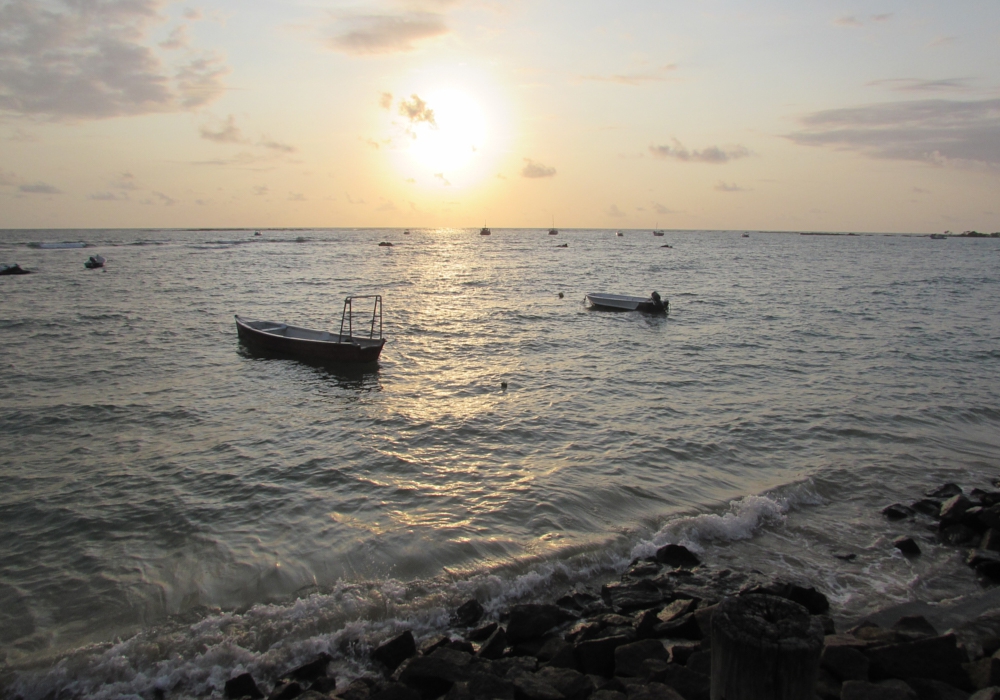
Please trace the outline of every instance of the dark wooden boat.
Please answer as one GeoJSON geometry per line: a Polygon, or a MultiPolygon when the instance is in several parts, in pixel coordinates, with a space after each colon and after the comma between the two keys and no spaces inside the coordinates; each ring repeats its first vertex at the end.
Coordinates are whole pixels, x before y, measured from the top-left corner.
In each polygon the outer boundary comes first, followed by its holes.
{"type": "Polygon", "coordinates": [[[641,311],[653,313],[669,313],[669,302],[662,300],[659,294],[654,291],[650,297],[644,297],[603,293],[587,293],[584,298],[596,309],[619,311],[641,311]]]}
{"type": "Polygon", "coordinates": [[[382,332],[382,295],[349,296],[345,300],[339,333],[310,329],[273,321],[257,321],[235,316],[239,338],[249,345],[270,352],[326,362],[343,363],[370,363],[378,360],[385,342],[382,332]],[[358,336],[353,333],[353,303],[360,300],[372,300],[373,304],[370,322],[365,311],[365,325],[370,332],[366,338],[361,330],[358,336]]]}

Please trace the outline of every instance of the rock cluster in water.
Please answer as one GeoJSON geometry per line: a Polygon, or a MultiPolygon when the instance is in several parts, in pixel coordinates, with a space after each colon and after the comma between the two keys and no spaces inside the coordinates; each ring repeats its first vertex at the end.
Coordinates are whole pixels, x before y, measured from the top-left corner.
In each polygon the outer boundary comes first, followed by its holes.
{"type": "MultiPolygon", "coordinates": [[[[815,694],[820,700],[966,700],[1000,700],[1000,612],[985,615],[960,631],[940,634],[923,616],[903,617],[889,629],[867,621],[839,635],[835,630],[827,598],[810,585],[766,580],[757,572],[712,571],[684,546],[666,545],[652,557],[635,560],[617,582],[604,585],[598,595],[576,590],[552,604],[516,604],[498,620],[485,620],[484,607],[472,599],[453,612],[453,633],[418,644],[408,630],[371,651],[371,661],[382,672],[339,684],[326,672],[331,658],[327,654],[289,672],[266,695],[247,673],[226,683],[225,697],[318,700],[471,700],[475,698],[521,700],[709,700],[712,668],[711,629],[714,611],[725,596],[769,595],[791,601],[822,625],[825,636],[815,694]]],[[[940,501],[941,523],[962,523],[957,507],[944,508],[957,494],[940,501]]],[[[914,506],[894,505],[891,513],[908,513],[914,506]]]]}

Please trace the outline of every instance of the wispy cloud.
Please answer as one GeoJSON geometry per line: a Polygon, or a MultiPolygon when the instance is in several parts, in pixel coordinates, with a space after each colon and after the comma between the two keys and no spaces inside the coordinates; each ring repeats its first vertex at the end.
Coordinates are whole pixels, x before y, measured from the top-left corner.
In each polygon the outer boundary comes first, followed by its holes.
{"type": "Polygon", "coordinates": [[[287,144],[262,136],[257,145],[264,148],[283,153],[293,153],[297,151],[297,147],[287,144]]]}
{"type": "Polygon", "coordinates": [[[41,182],[30,184],[21,184],[18,189],[21,193],[32,194],[62,194],[62,191],[53,185],[41,182]]]}
{"type": "Polygon", "coordinates": [[[5,0],[0,6],[0,110],[26,116],[45,116],[56,119],[98,119],[149,113],[183,111],[201,107],[223,93],[222,79],[230,70],[217,55],[203,52],[179,66],[166,63],[147,43],[150,29],[163,19],[158,13],[162,0],[118,0],[105,2],[69,0],[5,0]]]}
{"type": "Polygon", "coordinates": [[[721,180],[715,185],[714,190],[722,192],[739,192],[746,191],[746,188],[741,187],[734,183],[727,183],[721,180]]]}
{"type": "Polygon", "coordinates": [[[159,43],[160,47],[166,50],[174,50],[189,47],[190,41],[187,32],[187,25],[182,24],[177,26],[172,30],[167,39],[159,43]]]}
{"type": "Polygon", "coordinates": [[[414,51],[419,42],[448,34],[450,30],[443,14],[428,12],[405,12],[397,14],[363,15],[350,15],[338,17],[327,43],[330,48],[349,54],[364,56],[414,51]]]}
{"type": "Polygon", "coordinates": [[[865,84],[872,87],[884,87],[894,91],[905,92],[951,92],[968,90],[967,79],[961,78],[950,78],[933,80],[910,78],[894,78],[871,81],[865,84]]]}
{"type": "Polygon", "coordinates": [[[957,42],[957,37],[953,36],[941,36],[943,37],[938,37],[931,41],[929,45],[930,47],[934,48],[952,45],[957,42]]]}
{"type": "Polygon", "coordinates": [[[117,193],[104,191],[106,192],[99,192],[88,195],[87,199],[98,201],[104,201],[108,202],[119,201],[129,201],[129,197],[127,193],[117,193]]]}
{"type": "Polygon", "coordinates": [[[608,208],[604,213],[608,216],[614,218],[622,218],[627,215],[622,211],[619,208],[616,204],[611,204],[608,208]]]}
{"type": "Polygon", "coordinates": [[[234,115],[229,115],[223,123],[214,125],[216,126],[202,125],[199,130],[201,138],[220,143],[245,143],[246,140],[238,126],[236,124],[234,115]]]}
{"type": "Polygon", "coordinates": [[[626,85],[635,86],[653,82],[662,82],[668,79],[669,73],[677,69],[676,64],[669,64],[647,71],[641,71],[629,73],[606,75],[589,75],[581,76],[581,79],[589,81],[608,82],[626,85]]]}
{"type": "Polygon", "coordinates": [[[745,146],[737,145],[726,148],[715,146],[709,146],[700,150],[688,150],[677,139],[673,139],[673,145],[650,145],[649,150],[656,157],[666,159],[674,159],[686,162],[698,162],[714,164],[722,164],[737,159],[749,156],[750,152],[745,146]]]}
{"type": "Polygon", "coordinates": [[[17,184],[17,177],[15,173],[1,169],[0,170],[0,186],[11,186],[17,184]]]}
{"type": "Polygon", "coordinates": [[[379,102],[380,107],[387,110],[391,109],[391,106],[393,101],[393,97],[392,93],[386,92],[380,93],[379,102]]]}
{"type": "Polygon", "coordinates": [[[399,112],[402,116],[406,117],[411,124],[426,123],[433,127],[436,127],[435,117],[432,109],[428,108],[427,103],[416,94],[412,94],[410,100],[401,100],[399,106],[399,112]]]}
{"type": "Polygon", "coordinates": [[[834,20],[835,25],[843,27],[859,27],[863,26],[863,22],[858,19],[854,16],[842,16],[834,20]]]}
{"type": "Polygon", "coordinates": [[[823,146],[859,152],[869,157],[923,162],[931,164],[1000,167],[1000,99],[965,101],[936,99],[918,101],[894,102],[816,112],[800,118],[804,129],[787,135],[794,143],[811,146],[823,146]]]}
{"type": "Polygon", "coordinates": [[[877,14],[872,16],[872,20],[878,22],[882,22],[890,20],[893,16],[893,13],[883,13],[881,14],[877,14]]]}
{"type": "Polygon", "coordinates": [[[553,167],[545,165],[528,158],[524,158],[525,164],[521,171],[522,177],[533,179],[554,177],[558,171],[553,167]]]}
{"type": "Polygon", "coordinates": [[[655,202],[651,204],[652,208],[656,213],[664,215],[677,213],[676,211],[669,208],[659,203],[655,202]]]}
{"type": "Polygon", "coordinates": [[[443,173],[434,173],[434,177],[438,179],[442,184],[444,186],[451,186],[451,183],[447,179],[443,173]]]}

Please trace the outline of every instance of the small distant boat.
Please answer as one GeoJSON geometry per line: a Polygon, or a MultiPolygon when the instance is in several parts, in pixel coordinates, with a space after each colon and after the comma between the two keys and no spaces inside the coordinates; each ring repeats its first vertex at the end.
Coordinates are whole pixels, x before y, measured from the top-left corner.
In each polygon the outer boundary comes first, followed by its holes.
{"type": "Polygon", "coordinates": [[[657,221],[657,226],[655,226],[653,232],[652,230],[652,235],[656,237],[659,237],[664,236],[664,231],[659,229],[658,228],[658,223],[657,221]]]}
{"type": "Polygon", "coordinates": [[[491,235],[491,231],[490,228],[484,226],[480,231],[480,235],[485,236],[491,235]]]}
{"type": "Polygon", "coordinates": [[[341,363],[368,363],[377,361],[386,341],[382,334],[382,295],[366,295],[362,296],[350,296],[345,299],[340,329],[339,333],[310,329],[272,321],[257,321],[235,316],[239,339],[262,350],[308,359],[341,363]],[[369,335],[365,337],[353,335],[353,303],[360,300],[373,300],[373,305],[370,323],[365,313],[365,325],[369,327],[369,335]],[[374,335],[377,321],[378,335],[374,335]]]}
{"type": "Polygon", "coordinates": [[[586,299],[594,308],[623,311],[641,311],[657,313],[667,313],[669,309],[669,302],[662,300],[658,293],[654,291],[649,297],[645,297],[600,293],[586,293],[586,299]]]}
{"type": "Polygon", "coordinates": [[[743,232],[745,233],[742,233],[741,237],[745,238],[749,238],[750,236],[748,232],[743,232]]]}
{"type": "Polygon", "coordinates": [[[381,247],[392,247],[394,243],[387,241],[383,241],[378,244],[381,247]]]}
{"type": "Polygon", "coordinates": [[[403,235],[410,235],[410,231],[411,230],[407,229],[403,231],[403,235]]]}
{"type": "Polygon", "coordinates": [[[623,233],[620,231],[616,231],[616,236],[619,237],[623,237],[623,233]]]}
{"type": "Polygon", "coordinates": [[[98,254],[90,256],[88,260],[83,265],[88,269],[93,269],[105,267],[106,259],[102,256],[98,254]]]}
{"type": "Polygon", "coordinates": [[[944,234],[938,234],[934,233],[936,234],[930,234],[929,238],[936,240],[946,240],[947,238],[948,237],[944,234]]]}
{"type": "Polygon", "coordinates": [[[554,223],[554,217],[553,215],[552,223],[552,227],[548,230],[548,235],[558,235],[559,231],[555,228],[554,223]]]}
{"type": "Polygon", "coordinates": [[[665,244],[660,246],[662,248],[672,248],[673,246],[669,244],[665,244]]]}
{"type": "Polygon", "coordinates": [[[568,248],[568,243],[565,243],[563,244],[555,246],[558,248],[568,248]]]}
{"type": "Polygon", "coordinates": [[[661,230],[653,230],[652,235],[657,237],[661,237],[664,236],[664,232],[661,230]]]}
{"type": "Polygon", "coordinates": [[[257,231],[253,234],[256,236],[261,236],[261,232],[259,231],[257,231]]]}
{"type": "Polygon", "coordinates": [[[29,274],[32,272],[21,267],[16,263],[11,264],[0,264],[0,276],[11,275],[22,275],[29,274]]]}

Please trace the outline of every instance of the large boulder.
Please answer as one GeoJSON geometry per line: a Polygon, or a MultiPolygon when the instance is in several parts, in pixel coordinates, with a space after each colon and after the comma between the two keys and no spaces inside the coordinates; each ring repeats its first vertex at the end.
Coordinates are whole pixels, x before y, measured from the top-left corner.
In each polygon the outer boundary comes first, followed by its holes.
{"type": "Polygon", "coordinates": [[[841,700],[918,700],[917,694],[903,681],[891,681],[880,683],[873,683],[865,681],[853,680],[843,683],[841,694],[841,700]]]}
{"type": "Polygon", "coordinates": [[[255,699],[264,698],[264,694],[259,689],[250,673],[244,673],[226,681],[224,691],[226,698],[235,699],[245,697],[249,697],[255,699]]]}
{"type": "Polygon", "coordinates": [[[615,663],[615,651],[618,647],[633,641],[630,637],[623,635],[619,635],[583,641],[575,645],[574,652],[577,662],[577,668],[591,674],[610,677],[614,675],[615,663]]]}
{"type": "Polygon", "coordinates": [[[656,640],[645,640],[617,646],[614,651],[614,674],[618,676],[639,677],[644,676],[643,662],[649,659],[658,659],[666,663],[670,661],[670,656],[663,644],[656,640]]]}
{"type": "Polygon", "coordinates": [[[698,566],[701,563],[699,558],[687,548],[681,545],[673,544],[669,544],[659,548],[656,552],[656,560],[661,563],[672,567],[689,568],[698,566]]]}
{"type": "Polygon", "coordinates": [[[371,654],[371,658],[385,666],[390,673],[396,670],[404,660],[415,655],[417,651],[412,631],[406,631],[376,648],[371,654]]]}
{"type": "Polygon", "coordinates": [[[970,685],[969,679],[962,665],[969,660],[961,649],[957,647],[955,634],[946,635],[870,648],[864,651],[870,662],[870,673],[873,680],[885,679],[928,678],[948,683],[957,687],[969,689],[970,685]]]}
{"type": "Polygon", "coordinates": [[[543,636],[560,623],[561,616],[559,608],[554,605],[533,604],[515,605],[511,610],[506,632],[508,643],[515,644],[543,636]]]}
{"type": "Polygon", "coordinates": [[[602,595],[617,612],[629,612],[654,607],[660,605],[664,599],[663,591],[652,581],[648,579],[643,579],[632,583],[618,583],[605,585],[602,589],[602,595]]]}

